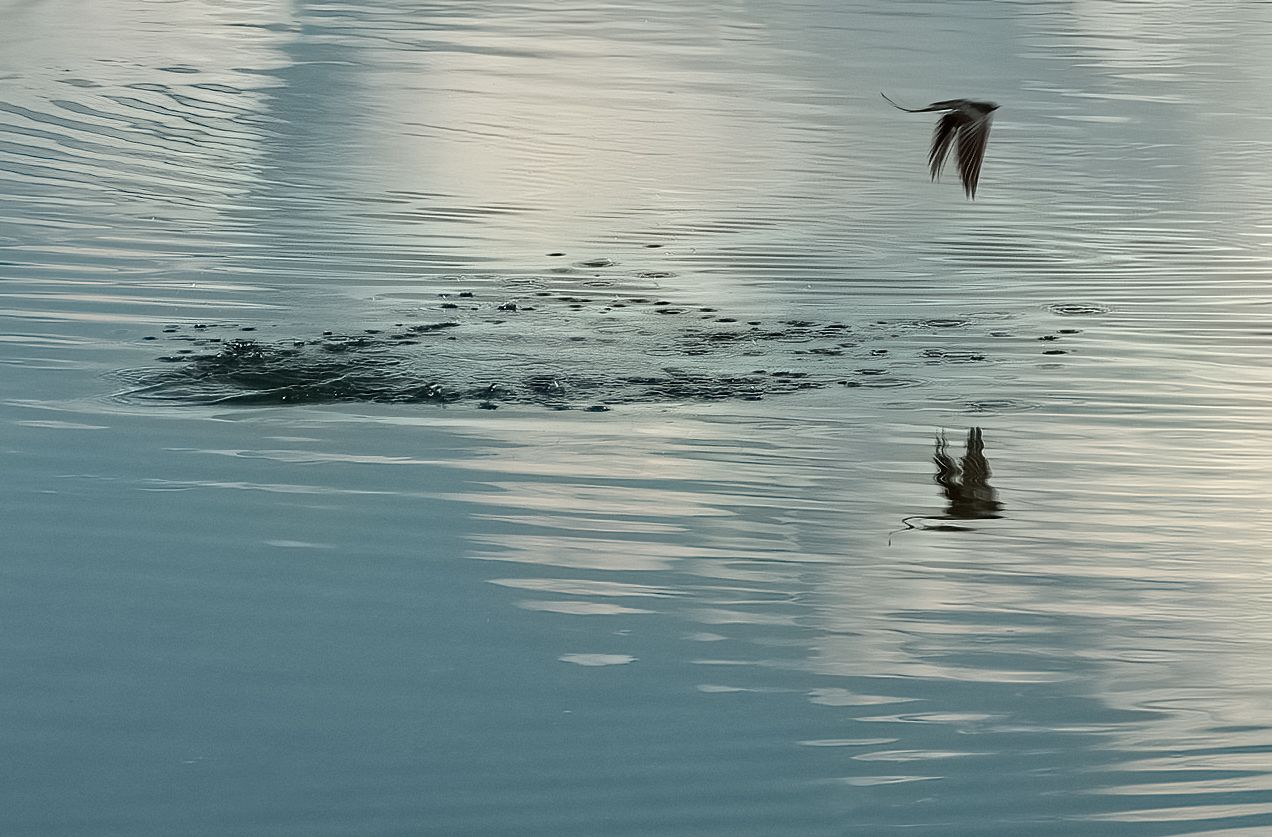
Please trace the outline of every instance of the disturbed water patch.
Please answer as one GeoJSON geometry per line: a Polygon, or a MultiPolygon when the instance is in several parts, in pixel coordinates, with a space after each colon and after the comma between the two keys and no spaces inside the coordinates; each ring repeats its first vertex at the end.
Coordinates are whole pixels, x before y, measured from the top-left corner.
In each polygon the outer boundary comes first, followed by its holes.
{"type": "Polygon", "coordinates": [[[1110,313],[1111,309],[1107,306],[1096,303],[1078,302],[1074,303],[1058,303],[1048,306],[1048,311],[1063,316],[1098,316],[1110,313]]]}
{"type": "MultiPolygon", "coordinates": [[[[204,323],[173,324],[144,339],[167,343],[158,366],[121,373],[130,386],[119,397],[129,400],[198,403],[280,404],[351,401],[355,402],[469,404],[488,410],[504,404],[532,404],[555,409],[606,410],[615,405],[728,400],[755,400],[832,387],[894,388],[921,385],[926,380],[915,373],[938,364],[983,364],[995,361],[986,348],[923,345],[923,341],[981,325],[975,317],[924,320],[869,320],[856,323],[802,319],[762,320],[651,295],[593,295],[540,290],[514,298],[470,291],[443,294],[412,313],[419,321],[404,319],[382,327],[288,335],[278,324],[204,323]]],[[[988,344],[998,332],[986,331],[967,338],[988,344]]]]}

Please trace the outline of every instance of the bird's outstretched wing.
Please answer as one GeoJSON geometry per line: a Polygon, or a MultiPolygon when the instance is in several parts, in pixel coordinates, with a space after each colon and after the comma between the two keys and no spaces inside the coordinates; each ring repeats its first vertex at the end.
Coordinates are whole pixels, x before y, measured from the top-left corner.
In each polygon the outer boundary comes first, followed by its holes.
{"type": "Polygon", "coordinates": [[[988,113],[974,117],[967,117],[957,133],[957,163],[966,194],[971,198],[975,197],[976,189],[990,130],[992,119],[988,113]]]}
{"type": "Polygon", "coordinates": [[[930,175],[934,179],[938,178],[950,149],[955,139],[970,121],[968,116],[963,111],[955,110],[948,112],[938,120],[933,135],[929,156],[930,175]]]}

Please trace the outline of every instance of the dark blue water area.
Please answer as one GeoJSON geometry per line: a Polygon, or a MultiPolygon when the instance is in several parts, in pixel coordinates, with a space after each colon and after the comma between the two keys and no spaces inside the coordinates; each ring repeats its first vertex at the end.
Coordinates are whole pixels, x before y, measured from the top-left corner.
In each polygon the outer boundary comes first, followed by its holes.
{"type": "MultiPolygon", "coordinates": [[[[702,494],[734,518],[704,519],[694,505],[642,508],[640,503],[693,485],[647,473],[589,473],[583,452],[608,450],[583,423],[554,427],[573,436],[553,467],[525,469],[542,431],[513,418],[499,428],[441,416],[432,428],[412,414],[242,412],[197,417],[104,417],[110,427],[27,419],[19,433],[82,440],[17,458],[5,491],[12,550],[5,561],[7,821],[19,833],[219,834],[464,833],[877,833],[900,829],[962,834],[1179,834],[1177,823],[1125,821],[1140,807],[1110,788],[1154,788],[1154,805],[1189,810],[1201,789],[1232,781],[1231,793],[1207,793],[1206,824],[1241,827],[1263,792],[1238,786],[1259,776],[1266,727],[1224,725],[1206,711],[1234,713],[1200,680],[1187,687],[1161,661],[1190,661],[1188,627],[1165,614],[1197,593],[1164,579],[1098,578],[1117,562],[1047,567],[1032,560],[1025,531],[985,542],[987,521],[963,520],[963,541],[860,523],[895,498],[859,496],[822,507],[790,484],[702,494]],[[851,516],[848,527],[824,522],[834,512],[851,516]],[[513,513],[538,497],[541,513],[513,513]]],[[[863,454],[841,477],[854,485],[879,461],[863,454]]],[[[937,493],[915,480],[915,498],[930,494],[928,527],[941,524],[937,493]]],[[[750,456],[750,462],[789,465],[789,449],[750,456]]],[[[630,446],[656,458],[662,443],[630,446]]]]}
{"type": "MultiPolygon", "coordinates": [[[[767,810],[730,818],[738,833],[763,833],[778,827],[828,829],[844,805],[811,780],[828,767],[814,762],[775,775],[768,760],[791,749],[788,737],[817,722],[751,694],[703,700],[696,689],[681,627],[644,613],[603,618],[603,629],[577,616],[545,625],[542,613],[511,607],[507,589],[484,584],[488,564],[463,560],[474,528],[466,505],[437,499],[435,491],[459,492],[472,485],[464,472],[439,463],[398,463],[408,476],[386,490],[383,470],[357,463],[274,463],[273,484],[246,491],[238,455],[191,456],[192,429],[203,451],[239,441],[244,422],[137,421],[124,431],[104,429],[51,463],[27,462],[43,480],[9,484],[5,505],[11,512],[4,604],[7,665],[5,819],[16,834],[647,833],[665,828],[717,834],[728,811],[763,793],[767,810]],[[634,664],[598,668],[559,661],[563,647],[631,655],[634,664]],[[176,451],[132,477],[117,470],[130,453],[176,451]]],[[[356,424],[323,432],[334,449],[360,446],[356,424]]]]}

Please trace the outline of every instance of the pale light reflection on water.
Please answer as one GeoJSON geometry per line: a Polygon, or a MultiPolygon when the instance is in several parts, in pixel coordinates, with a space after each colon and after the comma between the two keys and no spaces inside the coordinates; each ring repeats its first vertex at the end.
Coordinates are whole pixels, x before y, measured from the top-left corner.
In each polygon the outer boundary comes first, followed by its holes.
{"type": "Polygon", "coordinates": [[[0,2],[0,348],[6,535],[0,605],[5,765],[0,824],[10,834],[930,834],[1257,835],[1272,829],[1272,599],[1268,318],[1270,4],[1073,2],[683,4],[115,4],[0,2]],[[975,203],[925,175],[931,121],[889,109],[879,90],[913,104],[962,94],[1001,102],[975,203]]]}

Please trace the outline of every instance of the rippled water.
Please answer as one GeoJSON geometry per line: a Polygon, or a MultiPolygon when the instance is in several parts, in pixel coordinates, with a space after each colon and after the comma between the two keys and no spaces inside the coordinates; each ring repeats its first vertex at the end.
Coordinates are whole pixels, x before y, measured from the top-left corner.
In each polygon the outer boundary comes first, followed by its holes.
{"type": "Polygon", "coordinates": [[[1272,267],[1272,5],[1228,2],[638,3],[587,7],[532,3],[0,3],[0,449],[4,452],[0,826],[13,835],[606,834],[1261,835],[1272,831],[1272,572],[1269,274],[1272,267]],[[893,111],[878,91],[912,105],[963,94],[1000,102],[976,201],[925,171],[932,118],[893,111]]]}

